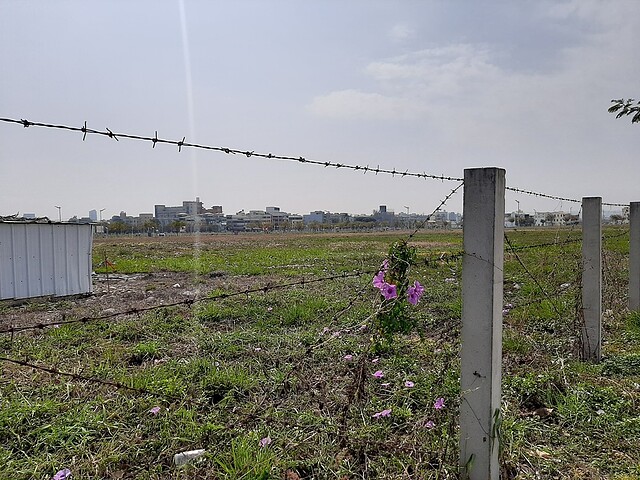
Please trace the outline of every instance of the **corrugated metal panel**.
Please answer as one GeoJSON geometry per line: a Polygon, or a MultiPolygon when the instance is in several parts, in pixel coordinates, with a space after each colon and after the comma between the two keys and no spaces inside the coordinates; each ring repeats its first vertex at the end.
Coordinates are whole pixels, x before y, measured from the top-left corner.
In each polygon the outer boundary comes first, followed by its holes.
{"type": "Polygon", "coordinates": [[[91,277],[92,263],[92,226],[79,224],[0,223],[0,300],[26,298],[50,295],[61,296],[90,293],[92,289],[91,277]]]}

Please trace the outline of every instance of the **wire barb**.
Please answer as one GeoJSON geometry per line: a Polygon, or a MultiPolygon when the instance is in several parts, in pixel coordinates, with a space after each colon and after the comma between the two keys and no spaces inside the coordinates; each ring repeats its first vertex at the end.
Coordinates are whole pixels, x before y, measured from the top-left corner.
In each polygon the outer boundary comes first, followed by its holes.
{"type": "Polygon", "coordinates": [[[115,139],[117,141],[119,141],[116,135],[108,128],[106,128],[109,137],[115,139]]]}

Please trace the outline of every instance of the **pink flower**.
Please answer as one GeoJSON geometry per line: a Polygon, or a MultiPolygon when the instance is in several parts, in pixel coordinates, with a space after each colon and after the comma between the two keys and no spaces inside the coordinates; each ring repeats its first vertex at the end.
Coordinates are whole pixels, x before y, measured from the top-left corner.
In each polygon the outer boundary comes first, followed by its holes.
{"type": "Polygon", "coordinates": [[[379,379],[384,377],[384,374],[382,370],[379,370],[373,373],[373,375],[374,377],[379,379]]]}
{"type": "Polygon", "coordinates": [[[411,381],[407,380],[404,385],[406,386],[404,387],[411,388],[415,386],[415,383],[411,381]]]}
{"type": "Polygon", "coordinates": [[[66,480],[71,478],[71,472],[69,469],[65,468],[65,469],[58,471],[52,478],[52,480],[66,480]]]}
{"type": "Polygon", "coordinates": [[[382,269],[385,273],[389,268],[389,261],[388,259],[384,259],[381,266],[382,269]]]}
{"type": "Polygon", "coordinates": [[[389,284],[385,282],[382,288],[381,287],[381,292],[385,299],[388,300],[392,299],[397,297],[397,290],[395,285],[389,284]]]}
{"type": "Polygon", "coordinates": [[[430,420],[426,422],[425,425],[426,428],[431,429],[435,427],[435,423],[431,420],[430,420]]]}
{"type": "Polygon", "coordinates": [[[417,281],[415,281],[413,286],[409,287],[407,292],[408,298],[409,303],[416,305],[419,301],[421,297],[424,292],[424,287],[417,281]]]}
{"type": "Polygon", "coordinates": [[[391,409],[386,409],[372,415],[373,418],[387,417],[390,416],[391,412],[391,409]]]}
{"type": "Polygon", "coordinates": [[[378,363],[379,359],[380,358],[375,358],[370,362],[373,363],[378,363]]]}
{"type": "Polygon", "coordinates": [[[413,305],[417,305],[418,301],[419,303],[419,298],[416,293],[409,290],[407,295],[409,303],[410,303],[413,305]]]}
{"type": "Polygon", "coordinates": [[[147,412],[155,415],[156,415],[160,412],[161,408],[162,407],[157,406],[152,408],[147,412]]]}
{"type": "Polygon", "coordinates": [[[353,355],[349,354],[348,354],[343,357],[345,361],[351,361],[353,359],[353,355]]]}
{"type": "Polygon", "coordinates": [[[268,436],[263,438],[259,441],[259,445],[262,449],[263,448],[272,443],[272,441],[270,437],[268,436]]]}
{"type": "Polygon", "coordinates": [[[443,409],[445,405],[445,403],[444,398],[437,398],[434,404],[434,409],[439,410],[443,409]]]}
{"type": "Polygon", "coordinates": [[[379,271],[374,277],[373,282],[373,286],[378,289],[382,290],[383,287],[385,283],[384,278],[385,272],[383,271],[379,271]]]}

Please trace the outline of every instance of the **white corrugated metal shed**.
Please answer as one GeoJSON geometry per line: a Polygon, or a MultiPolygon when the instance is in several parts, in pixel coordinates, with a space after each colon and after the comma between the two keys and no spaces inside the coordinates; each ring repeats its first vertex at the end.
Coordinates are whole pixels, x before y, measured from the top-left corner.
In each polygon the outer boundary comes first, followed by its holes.
{"type": "Polygon", "coordinates": [[[43,296],[62,296],[91,293],[92,252],[93,226],[86,224],[23,222],[0,222],[0,300],[29,298],[43,296]]]}

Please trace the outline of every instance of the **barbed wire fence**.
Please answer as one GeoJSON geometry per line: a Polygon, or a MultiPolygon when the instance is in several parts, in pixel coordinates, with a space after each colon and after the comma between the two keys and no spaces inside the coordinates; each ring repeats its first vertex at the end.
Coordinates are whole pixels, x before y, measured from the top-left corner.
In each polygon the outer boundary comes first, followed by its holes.
{"type": "MultiPolygon", "coordinates": [[[[257,152],[253,150],[193,143],[187,142],[185,137],[180,140],[173,140],[159,137],[156,130],[153,137],[113,131],[108,128],[98,130],[87,127],[87,121],[81,127],[32,121],[24,119],[0,118],[0,122],[20,125],[25,128],[36,127],[82,133],[82,141],[86,140],[87,135],[96,135],[115,140],[125,139],[149,142],[154,149],[157,144],[177,146],[180,153],[183,148],[192,148],[219,152],[227,154],[278,160],[294,161],[299,163],[350,170],[402,177],[410,177],[461,182],[442,201],[435,210],[419,223],[405,240],[410,241],[464,184],[463,179],[458,177],[398,170],[386,168],[356,165],[332,161],[324,161],[309,159],[303,156],[296,156],[257,152]]],[[[15,334],[19,332],[69,324],[101,321],[122,316],[139,314],[159,309],[183,305],[188,306],[205,301],[211,301],[258,292],[266,292],[271,290],[301,286],[306,284],[374,274],[376,269],[352,274],[345,274],[318,279],[304,280],[278,285],[268,285],[259,288],[242,290],[231,294],[225,293],[212,297],[197,299],[189,299],[172,303],[141,308],[135,308],[106,315],[40,323],[33,325],[7,327],[0,329],[0,334],[15,334]]],[[[562,241],[516,246],[505,236],[509,250],[516,258],[527,274],[537,285],[546,300],[550,300],[549,296],[532,275],[517,254],[518,251],[564,245],[581,242],[581,238],[567,239],[562,241]]],[[[506,190],[528,195],[580,204],[582,200],[513,187],[506,185],[506,190]]],[[[426,265],[432,265],[444,262],[452,263],[462,258],[466,253],[459,251],[424,258],[422,262],[426,265]]],[[[607,206],[627,206],[620,203],[602,203],[607,206]]]]}
{"type": "MultiPolygon", "coordinates": [[[[357,171],[361,171],[365,174],[369,173],[390,175],[394,177],[411,177],[446,181],[463,182],[462,177],[448,176],[423,172],[409,172],[409,170],[382,168],[378,165],[376,167],[351,164],[333,161],[325,161],[309,159],[304,156],[286,155],[258,152],[254,150],[193,143],[187,142],[185,137],[180,140],[172,140],[159,137],[156,129],[154,137],[121,132],[114,132],[110,129],[98,130],[87,127],[87,122],[81,127],[77,127],[66,125],[30,121],[25,119],[16,119],[0,117],[0,122],[20,125],[25,128],[36,127],[82,133],[82,141],[86,140],[87,135],[97,135],[119,141],[119,138],[147,142],[151,144],[153,149],[158,144],[163,144],[177,146],[180,153],[183,148],[190,148],[220,152],[230,155],[238,155],[268,159],[290,161],[312,165],[357,171]]],[[[507,186],[507,190],[527,195],[574,203],[581,203],[580,199],[569,198],[515,187],[507,186]]],[[[628,204],[616,203],[608,203],[604,202],[603,205],[624,207],[628,204]]]]}
{"type": "MultiPolygon", "coordinates": [[[[413,240],[435,215],[464,185],[463,178],[385,168],[309,159],[302,156],[279,155],[270,153],[261,153],[251,150],[190,143],[184,137],[179,141],[160,138],[156,130],[153,137],[114,132],[107,127],[104,131],[87,128],[86,121],[82,127],[35,122],[19,119],[0,118],[0,122],[16,124],[25,127],[38,127],[82,133],[82,140],[86,140],[87,135],[96,135],[115,140],[125,139],[149,142],[154,149],[157,144],[177,146],[180,153],[183,147],[214,151],[232,155],[290,161],[305,164],[378,174],[402,178],[407,177],[460,182],[440,203],[437,207],[404,238],[406,242],[413,240]]],[[[0,334],[10,334],[12,341],[16,334],[34,330],[42,330],[63,325],[82,324],[121,319],[163,309],[182,306],[191,307],[196,304],[207,303],[258,293],[265,293],[320,283],[365,277],[366,281],[351,297],[345,306],[334,314],[328,323],[333,324],[362,299],[370,284],[371,277],[379,271],[379,267],[317,278],[309,278],[278,284],[269,283],[259,287],[248,288],[229,293],[217,293],[205,297],[143,307],[131,308],[108,314],[44,322],[26,325],[0,327],[0,334]]],[[[542,302],[548,302],[558,317],[563,317],[554,298],[567,289],[560,285],[551,290],[533,273],[519,253],[539,249],[558,248],[562,251],[567,246],[581,244],[582,237],[572,238],[574,225],[567,233],[565,239],[558,239],[554,242],[547,242],[519,245],[508,235],[504,236],[506,253],[512,256],[539,293],[539,296],[511,307],[511,309],[520,309],[542,302]]],[[[70,378],[77,381],[98,384],[111,388],[162,398],[168,401],[195,401],[187,396],[171,395],[115,381],[61,370],[35,362],[0,356],[0,362],[44,372],[52,375],[70,378]]],[[[302,351],[292,356],[290,360],[291,366],[275,389],[280,388],[297,374],[296,366],[314,351],[333,339],[333,337],[319,339],[302,351]]],[[[444,263],[456,266],[467,253],[460,250],[426,255],[417,262],[417,266],[436,266],[444,263]]],[[[581,200],[507,186],[507,190],[517,193],[580,204],[581,200]]],[[[628,229],[603,238],[612,239],[623,237],[629,234],[628,229]]],[[[602,203],[607,206],[628,206],[620,203],[602,203]]],[[[605,268],[610,270],[609,264],[605,262],[605,268]]]]}

